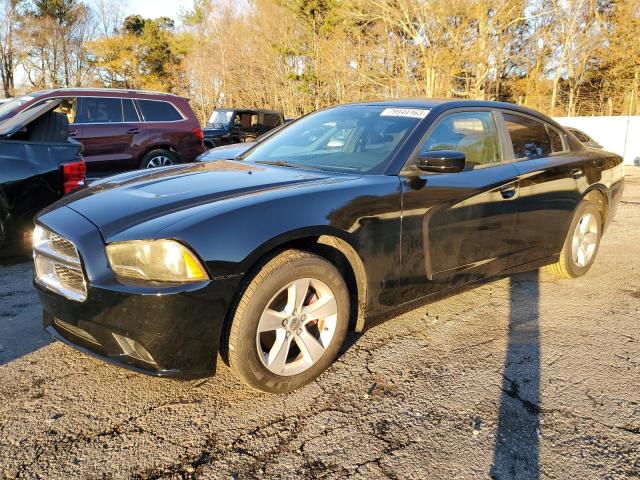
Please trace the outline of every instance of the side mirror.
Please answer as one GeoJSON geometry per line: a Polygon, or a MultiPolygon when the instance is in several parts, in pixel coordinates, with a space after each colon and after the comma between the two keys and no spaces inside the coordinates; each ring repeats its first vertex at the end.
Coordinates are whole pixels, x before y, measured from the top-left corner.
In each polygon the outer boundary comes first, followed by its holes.
{"type": "Polygon", "coordinates": [[[465,168],[466,158],[464,152],[449,150],[435,150],[420,154],[418,158],[417,167],[421,170],[429,172],[442,173],[456,173],[461,171],[465,168]]]}

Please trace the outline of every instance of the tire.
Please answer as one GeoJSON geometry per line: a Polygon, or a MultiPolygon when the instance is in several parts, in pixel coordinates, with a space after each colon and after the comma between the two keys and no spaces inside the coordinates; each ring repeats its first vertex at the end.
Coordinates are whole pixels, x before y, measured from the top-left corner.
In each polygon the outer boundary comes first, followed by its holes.
{"type": "Polygon", "coordinates": [[[561,252],[558,261],[554,264],[547,266],[548,271],[562,278],[575,278],[584,275],[589,270],[597,255],[600,243],[602,232],[602,215],[596,204],[587,200],[583,200],[578,206],[575,213],[561,252]],[[574,239],[577,245],[584,245],[588,244],[588,248],[582,250],[583,256],[580,258],[580,248],[574,249],[574,239]],[[588,222],[590,227],[587,232],[590,236],[585,235],[581,237],[580,228],[585,229],[585,222],[588,222]],[[589,242],[590,238],[594,243],[589,242]],[[578,250],[578,257],[575,256],[578,250]]]}
{"type": "Polygon", "coordinates": [[[237,304],[228,332],[226,351],[231,369],[244,383],[257,390],[272,393],[288,392],[303,386],[317,378],[334,360],[344,341],[349,323],[350,310],[348,289],[338,269],[325,259],[314,254],[297,250],[286,250],[267,261],[248,283],[237,304]],[[336,312],[325,317],[313,318],[314,302],[319,314],[336,312]],[[295,306],[300,308],[296,315],[295,306]],[[258,333],[259,325],[262,333],[258,333]]]}
{"type": "Polygon", "coordinates": [[[164,149],[156,149],[147,153],[143,158],[140,164],[139,168],[142,169],[150,168],[154,168],[162,166],[167,166],[174,165],[179,163],[178,159],[175,153],[164,149]]]}

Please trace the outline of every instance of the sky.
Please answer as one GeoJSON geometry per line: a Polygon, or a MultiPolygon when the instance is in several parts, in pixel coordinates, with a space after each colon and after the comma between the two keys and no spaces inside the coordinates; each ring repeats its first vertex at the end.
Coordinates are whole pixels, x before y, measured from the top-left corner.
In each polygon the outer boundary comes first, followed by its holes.
{"type": "MultiPolygon", "coordinates": [[[[155,18],[165,16],[173,19],[178,26],[179,24],[179,14],[182,10],[186,10],[191,8],[193,4],[193,0],[123,0],[122,2],[126,9],[126,15],[133,15],[137,14],[145,18],[155,18]]],[[[20,86],[26,82],[25,72],[18,66],[15,72],[15,80],[16,86],[20,86]]],[[[94,0],[87,0],[87,3],[92,4],[94,0]]]]}
{"type": "Polygon", "coordinates": [[[166,16],[178,21],[178,15],[182,9],[189,9],[193,4],[192,0],[128,0],[124,2],[128,14],[138,14],[145,18],[154,18],[164,16],[166,16]]]}

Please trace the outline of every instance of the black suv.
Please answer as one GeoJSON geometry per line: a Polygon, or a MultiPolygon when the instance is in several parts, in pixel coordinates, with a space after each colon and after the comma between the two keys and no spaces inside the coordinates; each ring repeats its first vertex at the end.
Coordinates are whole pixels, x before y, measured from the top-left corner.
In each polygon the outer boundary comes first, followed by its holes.
{"type": "Polygon", "coordinates": [[[243,142],[253,142],[259,136],[278,126],[282,125],[285,121],[283,113],[278,111],[259,109],[216,109],[213,112],[206,126],[203,130],[204,134],[204,144],[207,149],[214,148],[222,145],[226,145],[243,142]]]}

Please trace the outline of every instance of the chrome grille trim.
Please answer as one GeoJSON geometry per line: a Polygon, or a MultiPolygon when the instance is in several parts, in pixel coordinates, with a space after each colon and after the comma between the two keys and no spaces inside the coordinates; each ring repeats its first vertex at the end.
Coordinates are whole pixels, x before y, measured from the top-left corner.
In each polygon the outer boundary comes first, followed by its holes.
{"type": "Polygon", "coordinates": [[[80,302],[86,300],[87,294],[86,282],[81,263],[81,259],[73,242],[61,236],[38,225],[34,231],[33,240],[34,244],[33,253],[35,269],[35,279],[36,283],[69,299],[80,302]]]}

